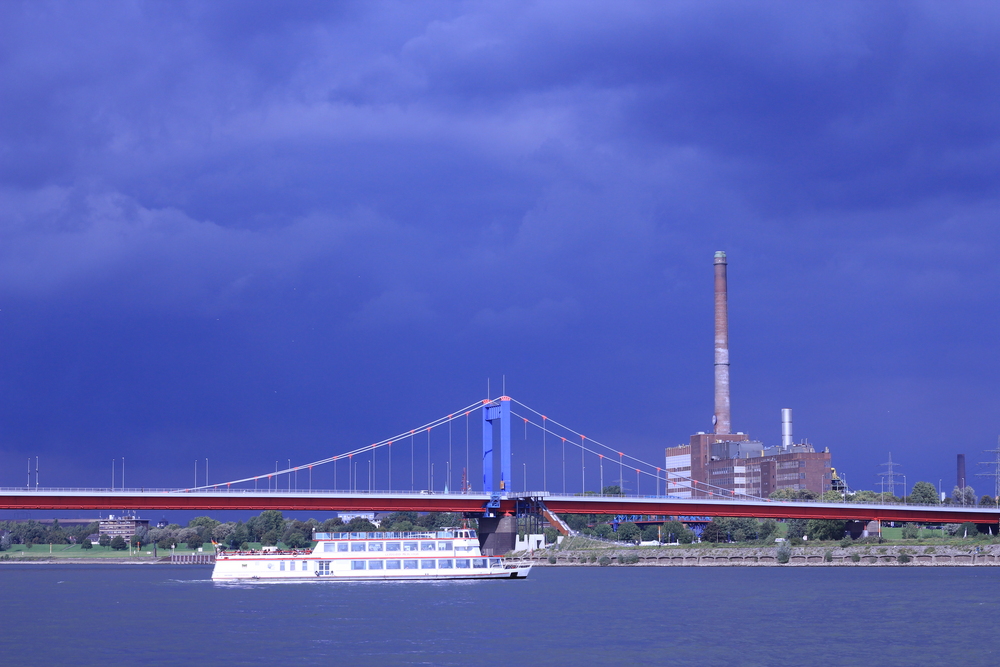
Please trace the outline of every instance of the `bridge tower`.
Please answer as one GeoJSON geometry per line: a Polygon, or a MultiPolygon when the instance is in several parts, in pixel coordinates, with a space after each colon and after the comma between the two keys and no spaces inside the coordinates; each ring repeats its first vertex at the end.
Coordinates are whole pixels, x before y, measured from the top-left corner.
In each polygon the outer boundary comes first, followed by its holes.
{"type": "Polygon", "coordinates": [[[485,493],[493,494],[494,460],[493,440],[494,422],[500,421],[500,476],[498,493],[505,494],[511,482],[510,420],[510,399],[507,395],[495,400],[484,400],[483,409],[483,489],[485,493]]]}
{"type": "Polygon", "coordinates": [[[517,532],[517,517],[508,515],[498,516],[501,498],[507,496],[511,481],[510,416],[510,397],[502,396],[495,400],[483,400],[483,491],[491,496],[484,509],[483,515],[478,518],[480,546],[484,555],[499,555],[514,549],[517,532]],[[499,490],[493,490],[494,471],[494,455],[493,440],[494,424],[498,420],[500,427],[500,469],[499,490]]]}

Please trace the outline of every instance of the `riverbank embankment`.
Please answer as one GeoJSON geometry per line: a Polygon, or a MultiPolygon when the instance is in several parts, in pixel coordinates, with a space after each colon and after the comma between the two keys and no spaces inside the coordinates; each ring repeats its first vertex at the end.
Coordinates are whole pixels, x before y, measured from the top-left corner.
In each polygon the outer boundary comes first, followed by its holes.
{"type": "Polygon", "coordinates": [[[1000,566],[1000,544],[964,545],[862,545],[843,547],[836,545],[827,545],[790,547],[787,562],[781,562],[777,546],[711,547],[701,545],[686,547],[643,547],[607,546],[602,544],[591,548],[580,548],[557,550],[553,548],[517,554],[539,566],[707,566],[753,567],[768,566],[829,566],[839,567],[870,566],[1000,566]]]}

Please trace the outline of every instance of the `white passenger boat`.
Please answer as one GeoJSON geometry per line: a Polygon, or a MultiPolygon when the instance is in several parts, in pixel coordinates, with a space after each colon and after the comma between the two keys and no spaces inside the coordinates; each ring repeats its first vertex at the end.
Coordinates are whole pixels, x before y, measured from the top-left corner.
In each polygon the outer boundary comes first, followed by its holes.
{"type": "Polygon", "coordinates": [[[476,530],[462,528],[427,532],[314,533],[315,547],[311,550],[280,550],[273,548],[250,551],[232,551],[218,547],[212,580],[256,580],[309,581],[487,579],[525,579],[532,568],[530,563],[510,563],[499,557],[481,555],[476,530]]]}

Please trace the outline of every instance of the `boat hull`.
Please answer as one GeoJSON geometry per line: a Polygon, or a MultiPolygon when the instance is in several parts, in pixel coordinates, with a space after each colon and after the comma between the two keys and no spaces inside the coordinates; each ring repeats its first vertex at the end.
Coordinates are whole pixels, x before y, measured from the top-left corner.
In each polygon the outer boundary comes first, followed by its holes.
{"type": "Polygon", "coordinates": [[[466,574],[433,572],[399,573],[394,574],[369,572],[358,573],[348,572],[340,572],[321,575],[306,576],[289,573],[285,576],[263,575],[249,575],[218,573],[213,573],[212,580],[219,582],[229,581],[240,582],[342,582],[365,581],[442,581],[496,579],[526,579],[531,569],[531,564],[522,566],[513,566],[481,572],[475,572],[466,574]]]}
{"type": "Polygon", "coordinates": [[[317,544],[310,550],[280,550],[273,547],[257,550],[231,552],[221,548],[217,549],[213,581],[421,581],[481,579],[522,579],[528,576],[532,564],[520,562],[510,563],[499,557],[482,555],[475,531],[466,527],[436,531],[404,532],[313,533],[317,544]]]}

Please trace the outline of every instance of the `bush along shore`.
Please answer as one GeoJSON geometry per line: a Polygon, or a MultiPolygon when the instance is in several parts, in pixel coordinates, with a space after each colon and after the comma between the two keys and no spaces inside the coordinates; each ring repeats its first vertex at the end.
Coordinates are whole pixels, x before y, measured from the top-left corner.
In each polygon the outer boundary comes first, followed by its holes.
{"type": "Polygon", "coordinates": [[[968,544],[891,544],[883,543],[842,545],[836,542],[796,546],[785,543],[755,546],[724,546],[701,544],[681,546],[637,547],[626,545],[617,545],[577,537],[566,540],[558,549],[554,546],[545,549],[515,554],[540,566],[733,566],[741,567],[782,566],[868,567],[873,566],[1000,566],[1000,544],[992,543],[968,544]]]}

